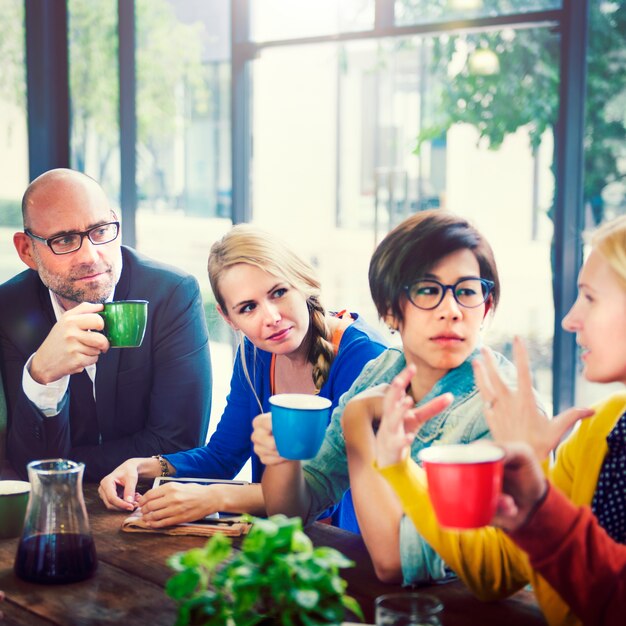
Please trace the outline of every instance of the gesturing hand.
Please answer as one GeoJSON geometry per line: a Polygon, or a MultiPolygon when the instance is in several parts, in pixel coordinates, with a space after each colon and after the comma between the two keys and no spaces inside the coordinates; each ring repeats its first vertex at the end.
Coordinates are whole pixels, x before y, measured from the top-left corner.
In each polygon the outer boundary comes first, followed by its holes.
{"type": "Polygon", "coordinates": [[[103,305],[84,302],[66,312],[61,316],[35,354],[30,367],[30,375],[37,383],[46,384],[60,379],[64,376],[80,372],[89,365],[96,363],[101,353],[107,351],[109,347],[109,342],[103,334],[91,331],[103,330],[104,324],[102,317],[96,313],[103,309],[103,305]]]}
{"type": "Polygon", "coordinates": [[[397,375],[389,386],[383,400],[383,414],[379,429],[376,436],[376,457],[378,466],[382,468],[400,462],[407,454],[418,430],[425,422],[449,406],[453,400],[452,394],[446,393],[431,400],[422,406],[414,408],[414,399],[405,392],[416,371],[414,365],[409,365],[397,375]]]}
{"type": "Polygon", "coordinates": [[[514,359],[517,371],[517,390],[512,390],[504,383],[498,372],[494,357],[490,350],[485,348],[481,349],[482,359],[473,360],[473,367],[477,385],[485,405],[484,414],[494,439],[497,443],[517,442],[522,441],[530,445],[539,460],[545,459],[551,450],[556,447],[566,432],[580,419],[593,415],[594,410],[583,408],[571,408],[551,419],[539,410],[532,388],[528,355],[522,341],[516,336],[513,343],[514,359]]]}

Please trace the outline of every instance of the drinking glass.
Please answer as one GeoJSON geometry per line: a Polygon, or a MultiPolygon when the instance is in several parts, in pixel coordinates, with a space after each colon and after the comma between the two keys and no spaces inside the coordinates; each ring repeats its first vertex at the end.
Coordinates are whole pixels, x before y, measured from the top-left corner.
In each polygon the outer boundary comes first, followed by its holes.
{"type": "Polygon", "coordinates": [[[434,596],[422,593],[411,592],[409,593],[396,593],[379,596],[375,603],[375,620],[376,626],[442,626],[438,616],[444,605],[434,596]]]}

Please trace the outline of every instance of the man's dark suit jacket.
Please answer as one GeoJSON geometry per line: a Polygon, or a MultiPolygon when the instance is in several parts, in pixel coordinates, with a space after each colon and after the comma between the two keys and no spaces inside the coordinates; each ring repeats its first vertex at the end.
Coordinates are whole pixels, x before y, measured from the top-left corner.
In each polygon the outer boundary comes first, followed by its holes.
{"type": "Polygon", "coordinates": [[[204,445],[209,421],[212,384],[208,334],[198,283],[194,277],[172,267],[155,262],[129,248],[122,246],[123,270],[114,294],[114,300],[144,299],[149,301],[147,327],[141,348],[111,349],[98,359],[96,367],[96,403],[97,423],[91,433],[71,432],[70,423],[80,423],[79,406],[72,406],[73,394],[68,391],[57,416],[45,417],[27,398],[23,391],[22,376],[25,363],[40,346],[56,321],[48,291],[34,270],[27,270],[0,286],[0,366],[8,405],[8,432],[7,455],[16,473],[26,476],[26,465],[30,460],[62,457],[85,463],[86,480],[98,481],[126,459],[183,450],[204,445]]]}

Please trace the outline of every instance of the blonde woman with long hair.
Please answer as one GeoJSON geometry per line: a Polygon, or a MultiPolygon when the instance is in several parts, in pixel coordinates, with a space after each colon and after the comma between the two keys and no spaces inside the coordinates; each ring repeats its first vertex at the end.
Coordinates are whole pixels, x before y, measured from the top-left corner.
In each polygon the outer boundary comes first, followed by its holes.
{"type": "MultiPolygon", "coordinates": [[[[325,310],[320,299],[320,284],[312,267],[277,238],[249,224],[234,227],[211,248],[208,264],[209,279],[217,302],[217,310],[229,326],[240,334],[240,347],[237,353],[226,408],[215,432],[206,446],[179,453],[150,458],[130,458],[101,481],[99,492],[107,507],[130,510],[140,504],[145,521],[157,527],[192,521],[218,511],[246,512],[262,515],[265,511],[260,482],[264,467],[251,445],[252,420],[258,415],[269,411],[268,399],[272,394],[289,392],[315,394],[330,399],[334,408],[368,361],[378,356],[386,347],[384,339],[355,313],[330,313],[325,310]],[[252,461],[252,485],[245,487],[172,483],[152,489],[143,496],[135,494],[137,479],[156,477],[164,473],[182,477],[234,478],[250,457],[252,461]]],[[[334,523],[351,530],[358,529],[349,496],[334,513],[334,523]]]]}

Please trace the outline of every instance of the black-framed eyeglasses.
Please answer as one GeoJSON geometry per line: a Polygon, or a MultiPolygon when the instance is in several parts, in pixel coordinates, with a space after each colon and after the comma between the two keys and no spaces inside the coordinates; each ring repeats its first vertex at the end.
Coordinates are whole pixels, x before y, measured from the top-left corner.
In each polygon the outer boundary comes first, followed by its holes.
{"type": "Polygon", "coordinates": [[[464,308],[475,308],[486,302],[495,285],[493,281],[481,278],[464,278],[451,285],[446,285],[435,279],[419,279],[410,285],[405,286],[404,289],[410,302],[419,309],[430,310],[437,308],[443,300],[448,290],[450,290],[456,302],[464,308]]]}
{"type": "Polygon", "coordinates": [[[25,234],[34,239],[43,242],[51,249],[54,254],[59,255],[68,254],[76,251],[81,248],[84,238],[87,237],[93,245],[102,245],[115,240],[119,234],[120,225],[119,221],[113,221],[108,223],[97,225],[85,231],[79,232],[71,232],[59,235],[49,238],[45,238],[34,234],[28,229],[24,230],[25,234]]]}

